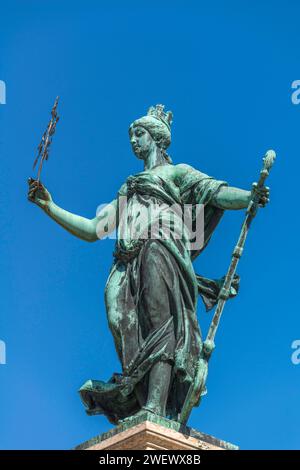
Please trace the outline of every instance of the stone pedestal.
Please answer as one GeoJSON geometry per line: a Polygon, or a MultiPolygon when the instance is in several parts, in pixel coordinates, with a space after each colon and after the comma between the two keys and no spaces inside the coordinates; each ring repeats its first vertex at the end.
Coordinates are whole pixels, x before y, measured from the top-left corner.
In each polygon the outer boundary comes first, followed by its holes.
{"type": "Polygon", "coordinates": [[[75,450],[104,450],[108,451],[119,450],[238,450],[237,446],[200,432],[176,422],[146,412],[137,418],[133,418],[109,431],[89,440],[75,448],[75,450]]]}

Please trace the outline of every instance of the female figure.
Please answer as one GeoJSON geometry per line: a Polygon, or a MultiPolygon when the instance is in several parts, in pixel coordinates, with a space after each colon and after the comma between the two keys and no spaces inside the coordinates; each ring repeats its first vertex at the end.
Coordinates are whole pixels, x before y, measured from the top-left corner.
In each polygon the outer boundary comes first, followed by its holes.
{"type": "MultiPolygon", "coordinates": [[[[131,416],[147,411],[176,420],[180,420],[180,414],[190,386],[194,379],[196,366],[202,347],[201,334],[196,315],[198,293],[202,298],[207,309],[211,309],[216,302],[221,283],[196,275],[191,262],[206,246],[225,209],[242,209],[247,208],[252,192],[228,186],[226,182],[217,180],[185,164],[173,165],[166,151],[171,141],[172,112],[165,113],[161,104],[150,108],[147,115],[133,122],[128,130],[134,154],[144,162],[144,171],[133,176],[129,176],[110,205],[104,208],[95,218],[90,220],[70,213],[56,205],[47,189],[31,179],[29,183],[29,200],[37,204],[54,220],[75,236],[90,242],[100,239],[116,228],[118,234],[112,268],[105,288],[105,298],[108,320],[122,368],[122,374],[114,373],[109,382],[89,380],[79,390],[88,414],[105,414],[112,424],[131,416]],[[204,207],[202,244],[193,244],[193,230],[199,214],[196,209],[200,203],[204,207]],[[187,203],[191,208],[189,218],[182,223],[182,210],[187,203]]],[[[260,193],[261,206],[268,202],[268,189],[260,193]]]]}

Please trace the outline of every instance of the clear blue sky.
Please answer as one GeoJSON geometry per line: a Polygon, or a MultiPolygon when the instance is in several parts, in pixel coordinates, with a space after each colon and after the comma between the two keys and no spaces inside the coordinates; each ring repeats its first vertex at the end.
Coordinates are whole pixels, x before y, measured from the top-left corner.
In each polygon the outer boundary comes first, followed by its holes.
{"type": "MultiPolygon", "coordinates": [[[[209,371],[208,393],[200,408],[194,409],[189,424],[202,431],[237,444],[243,448],[300,449],[299,422],[300,367],[291,363],[291,342],[300,337],[298,254],[299,231],[298,208],[300,107],[291,103],[291,83],[299,78],[300,3],[296,1],[168,1],[14,1],[0,3],[0,78],[7,84],[7,105],[0,105],[1,198],[0,203],[1,243],[1,314],[0,337],[7,345],[7,365],[0,365],[0,449],[67,449],[112,427],[104,417],[86,417],[77,390],[88,378],[109,379],[112,373],[120,370],[106,318],[103,292],[112,260],[113,240],[89,244],[72,237],[26,200],[27,177],[33,175],[32,164],[55,97],[60,94],[60,119],[48,163],[44,167],[42,179],[59,206],[92,218],[98,205],[112,199],[127,176],[143,169],[132,153],[128,139],[128,127],[132,120],[144,114],[150,105],[162,102],[174,112],[173,139],[170,152],[175,163],[185,162],[232,185],[248,189],[257,178],[265,150],[274,147],[278,156],[270,178],[271,203],[254,222],[238,272],[242,277],[240,295],[226,306],[209,371]]],[[[195,271],[208,276],[222,276],[227,268],[243,217],[243,211],[226,213],[206,252],[195,261],[195,271]]],[[[198,317],[203,329],[207,328],[209,317],[199,301],[198,317]]]]}

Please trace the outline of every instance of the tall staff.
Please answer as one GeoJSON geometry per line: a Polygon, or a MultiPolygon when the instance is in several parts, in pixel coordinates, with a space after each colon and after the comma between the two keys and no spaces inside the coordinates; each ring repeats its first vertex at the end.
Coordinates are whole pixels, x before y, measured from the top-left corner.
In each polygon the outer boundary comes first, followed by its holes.
{"type": "Polygon", "coordinates": [[[260,173],[259,181],[253,185],[252,197],[246,211],[246,215],[241,230],[238,241],[233,251],[230,265],[227,272],[223,286],[220,291],[216,308],[206,339],[203,344],[198,363],[195,375],[195,379],[190,387],[185,400],[180,417],[180,422],[186,423],[193,407],[199,405],[202,395],[204,391],[208,372],[208,362],[215,347],[214,341],[225,304],[229,297],[231,287],[238,263],[242,255],[245,243],[250,227],[251,223],[255,216],[259,206],[260,192],[264,187],[265,182],[273,165],[276,155],[273,150],[269,150],[263,159],[263,167],[260,173]]]}

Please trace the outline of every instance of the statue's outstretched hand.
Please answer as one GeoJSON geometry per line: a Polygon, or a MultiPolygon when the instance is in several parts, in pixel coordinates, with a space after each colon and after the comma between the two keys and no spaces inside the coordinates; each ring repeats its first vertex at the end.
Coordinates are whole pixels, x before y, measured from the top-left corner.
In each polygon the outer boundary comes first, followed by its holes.
{"type": "Polygon", "coordinates": [[[51,194],[49,192],[42,183],[37,181],[32,178],[29,178],[28,181],[29,188],[28,191],[28,200],[36,204],[42,208],[45,208],[52,200],[51,194]]]}

